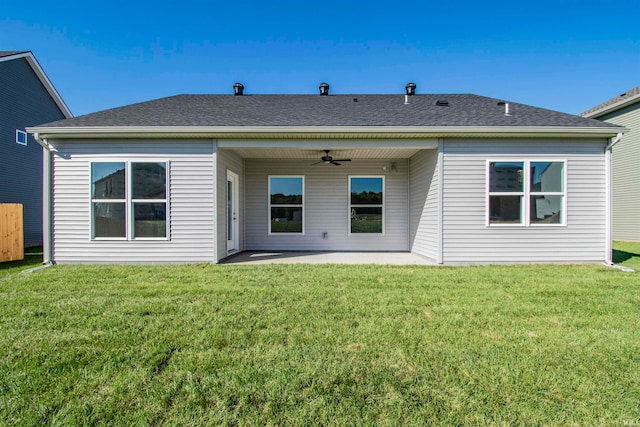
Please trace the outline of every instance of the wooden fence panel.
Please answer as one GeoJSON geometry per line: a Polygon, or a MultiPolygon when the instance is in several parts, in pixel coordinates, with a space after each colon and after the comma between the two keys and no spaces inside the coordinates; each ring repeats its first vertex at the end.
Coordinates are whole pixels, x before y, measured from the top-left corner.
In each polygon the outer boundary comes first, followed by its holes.
{"type": "Polygon", "coordinates": [[[24,259],[24,246],[23,223],[23,206],[20,204],[0,204],[0,262],[20,260],[24,259]]]}

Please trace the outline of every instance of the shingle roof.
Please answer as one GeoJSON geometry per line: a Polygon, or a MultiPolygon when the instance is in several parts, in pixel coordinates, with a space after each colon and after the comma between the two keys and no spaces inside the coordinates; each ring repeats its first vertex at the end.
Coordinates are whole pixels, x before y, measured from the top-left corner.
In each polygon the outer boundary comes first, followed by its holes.
{"type": "Polygon", "coordinates": [[[222,127],[297,126],[413,126],[526,126],[601,127],[615,126],[595,120],[517,103],[509,103],[511,116],[505,116],[505,105],[499,105],[500,100],[471,94],[422,94],[409,97],[410,104],[405,106],[405,95],[365,95],[246,95],[242,96],[224,95],[178,95],[125,106],[76,117],[39,126],[39,128],[54,127],[116,127],[161,126],[199,127],[204,126],[222,127]],[[448,106],[435,105],[438,100],[448,100],[448,106]]]}
{"type": "Polygon", "coordinates": [[[592,117],[595,115],[601,115],[615,108],[619,104],[621,105],[636,98],[640,101],[640,86],[632,89],[615,97],[604,102],[590,109],[580,113],[580,116],[587,117],[592,117]]]}

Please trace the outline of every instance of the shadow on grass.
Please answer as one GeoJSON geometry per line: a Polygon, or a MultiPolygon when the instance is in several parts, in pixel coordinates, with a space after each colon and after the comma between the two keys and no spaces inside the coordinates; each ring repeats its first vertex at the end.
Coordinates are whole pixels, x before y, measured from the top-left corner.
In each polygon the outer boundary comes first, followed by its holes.
{"type": "Polygon", "coordinates": [[[622,263],[636,257],[640,259],[640,254],[619,250],[614,249],[613,252],[613,262],[616,263],[622,263]]]}
{"type": "Polygon", "coordinates": [[[43,260],[42,246],[37,247],[33,247],[25,248],[23,260],[0,262],[0,271],[2,270],[25,269],[35,267],[42,264],[43,260]]]}

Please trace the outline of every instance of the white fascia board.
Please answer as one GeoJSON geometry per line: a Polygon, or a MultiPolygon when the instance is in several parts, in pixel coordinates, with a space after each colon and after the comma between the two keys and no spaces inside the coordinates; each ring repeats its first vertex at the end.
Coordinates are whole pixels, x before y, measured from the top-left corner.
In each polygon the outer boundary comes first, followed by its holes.
{"type": "Polygon", "coordinates": [[[590,112],[586,114],[582,112],[581,116],[587,118],[597,118],[613,112],[640,101],[640,93],[622,100],[613,104],[605,106],[600,109],[590,112]]]}
{"type": "Polygon", "coordinates": [[[73,115],[52,83],[36,59],[32,52],[23,52],[14,55],[10,55],[2,58],[0,58],[0,62],[18,59],[24,57],[38,78],[54,101],[65,117],[70,119],[73,115]]]}
{"type": "Polygon", "coordinates": [[[565,137],[611,137],[627,130],[619,127],[571,127],[549,126],[485,126],[469,127],[461,126],[439,127],[409,126],[355,126],[351,127],[309,126],[238,127],[224,126],[126,126],[114,127],[31,127],[26,130],[31,133],[37,133],[46,138],[141,138],[183,137],[198,138],[258,138],[265,139],[276,138],[280,139],[311,138],[323,139],[328,138],[428,138],[451,137],[565,137]]]}

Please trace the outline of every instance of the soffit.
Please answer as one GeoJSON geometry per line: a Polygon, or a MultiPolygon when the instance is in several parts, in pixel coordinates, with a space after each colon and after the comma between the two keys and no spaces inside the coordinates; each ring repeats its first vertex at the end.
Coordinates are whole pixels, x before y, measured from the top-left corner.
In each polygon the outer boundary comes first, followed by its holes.
{"type": "MultiPolygon", "coordinates": [[[[254,147],[240,148],[235,147],[222,150],[229,150],[244,158],[266,159],[307,160],[319,160],[324,154],[324,150],[317,148],[302,149],[294,148],[258,148],[254,147]]],[[[339,148],[338,149],[330,148],[330,155],[336,159],[344,158],[357,159],[395,159],[410,158],[420,150],[420,148],[339,148]]]]}

